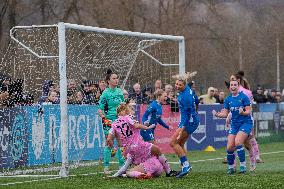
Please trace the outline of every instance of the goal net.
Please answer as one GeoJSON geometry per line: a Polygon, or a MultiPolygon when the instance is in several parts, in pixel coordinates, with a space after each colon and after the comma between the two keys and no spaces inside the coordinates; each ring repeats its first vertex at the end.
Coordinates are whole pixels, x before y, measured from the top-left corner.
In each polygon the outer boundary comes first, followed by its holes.
{"type": "Polygon", "coordinates": [[[11,29],[10,34],[12,39],[1,63],[0,70],[1,88],[9,93],[8,104],[3,102],[0,111],[1,127],[0,125],[1,158],[0,165],[3,175],[25,174],[48,171],[64,177],[69,175],[68,170],[73,167],[78,167],[86,165],[97,165],[102,156],[102,152],[105,140],[100,119],[97,113],[98,109],[96,96],[99,89],[98,84],[105,79],[106,71],[110,69],[119,76],[119,86],[130,92],[133,84],[139,83],[142,90],[154,89],[155,80],[161,80],[163,85],[168,84],[174,85],[173,75],[185,72],[184,59],[184,38],[180,36],[174,36],[144,33],[124,31],[63,23],[58,23],[57,25],[33,26],[18,26],[11,29]],[[3,82],[7,80],[11,82],[5,89],[3,82]]]}

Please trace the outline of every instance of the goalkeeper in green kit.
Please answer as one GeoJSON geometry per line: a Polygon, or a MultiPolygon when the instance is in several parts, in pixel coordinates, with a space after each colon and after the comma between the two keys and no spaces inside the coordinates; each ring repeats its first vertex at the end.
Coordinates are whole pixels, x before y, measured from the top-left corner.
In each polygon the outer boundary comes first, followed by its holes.
{"type": "MultiPolygon", "coordinates": [[[[99,114],[102,119],[103,124],[103,128],[106,139],[108,137],[109,131],[111,127],[111,123],[115,121],[117,118],[117,114],[116,109],[121,104],[119,103],[124,102],[123,90],[116,86],[118,86],[118,76],[115,74],[110,70],[108,70],[107,73],[106,77],[106,81],[108,84],[108,88],[106,88],[100,97],[99,104],[99,114]]],[[[110,160],[112,154],[112,150],[110,147],[106,146],[105,145],[103,158],[104,164],[104,173],[106,174],[110,174],[109,170],[110,160]]],[[[119,162],[119,167],[122,167],[124,164],[124,160],[123,156],[119,147],[118,146],[116,154],[119,162]]]]}

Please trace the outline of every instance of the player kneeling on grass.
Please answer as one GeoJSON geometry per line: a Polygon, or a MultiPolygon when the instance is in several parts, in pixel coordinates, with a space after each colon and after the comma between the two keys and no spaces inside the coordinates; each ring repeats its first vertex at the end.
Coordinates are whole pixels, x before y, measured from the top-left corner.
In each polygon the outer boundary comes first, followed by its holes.
{"type": "Polygon", "coordinates": [[[231,124],[228,137],[227,148],[228,174],[232,174],[236,172],[234,168],[234,163],[235,157],[234,152],[236,149],[240,162],[240,173],[246,173],[245,151],[243,146],[245,141],[248,137],[251,131],[253,123],[251,116],[251,106],[249,98],[242,92],[238,92],[239,85],[238,81],[230,81],[230,90],[231,94],[225,99],[224,104],[224,108],[221,112],[217,112],[214,110],[211,112],[217,117],[226,118],[230,112],[232,113],[231,124]]]}
{"type": "MultiPolygon", "coordinates": [[[[138,165],[133,171],[137,171],[140,165],[148,168],[153,164],[148,162],[154,162],[157,160],[151,159],[154,155],[162,166],[168,176],[172,176],[177,173],[171,170],[166,158],[161,152],[159,148],[151,143],[145,142],[142,139],[140,135],[140,129],[152,129],[156,125],[151,125],[148,127],[140,124],[135,121],[129,114],[131,114],[131,108],[128,104],[122,103],[117,109],[118,119],[112,123],[112,128],[111,126],[110,132],[107,139],[107,145],[112,148],[113,144],[114,138],[117,138],[118,144],[124,148],[124,154],[127,154],[127,159],[124,166],[120,169],[119,174],[113,176],[119,176],[123,174],[131,164],[138,165]]],[[[133,177],[137,177],[140,175],[135,173],[131,174],[127,176],[133,177]]],[[[151,170],[148,172],[152,174],[151,170]]]]}

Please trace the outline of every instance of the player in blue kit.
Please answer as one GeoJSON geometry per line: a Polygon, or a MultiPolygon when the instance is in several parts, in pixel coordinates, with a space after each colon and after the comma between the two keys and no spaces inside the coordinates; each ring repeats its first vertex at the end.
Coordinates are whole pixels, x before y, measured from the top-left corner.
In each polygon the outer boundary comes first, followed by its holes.
{"type": "Polygon", "coordinates": [[[251,117],[251,104],[249,98],[242,92],[238,92],[239,86],[238,81],[232,80],[230,83],[230,90],[231,94],[225,99],[224,104],[224,109],[221,110],[221,112],[212,111],[213,115],[220,118],[226,118],[230,111],[232,114],[231,125],[228,136],[227,149],[228,174],[232,174],[236,172],[234,168],[234,164],[235,156],[234,152],[236,149],[240,162],[240,173],[246,173],[245,151],[243,146],[245,141],[248,137],[251,131],[253,125],[253,121],[251,117]]]}
{"type": "Polygon", "coordinates": [[[174,134],[171,139],[171,143],[170,144],[179,158],[182,166],[182,168],[178,175],[175,177],[180,178],[186,175],[190,172],[192,168],[188,161],[186,156],[186,152],[184,148],[184,145],[187,140],[192,133],[196,130],[199,124],[199,119],[197,111],[195,102],[194,93],[191,89],[187,84],[186,80],[195,75],[197,73],[195,72],[194,72],[190,74],[186,74],[183,76],[176,76],[176,82],[175,87],[178,91],[179,93],[177,99],[179,105],[180,115],[180,121],[178,127],[178,128],[174,134]]]}
{"type": "MultiPolygon", "coordinates": [[[[160,89],[156,90],[158,91],[155,91],[154,95],[156,99],[149,105],[142,118],[142,121],[143,125],[155,125],[159,124],[165,128],[167,129],[171,129],[170,128],[161,118],[162,114],[162,105],[163,103],[164,105],[167,94],[167,93],[160,89]]],[[[140,130],[140,134],[143,138],[144,141],[154,143],[154,134],[155,128],[147,130],[140,130]]]]}

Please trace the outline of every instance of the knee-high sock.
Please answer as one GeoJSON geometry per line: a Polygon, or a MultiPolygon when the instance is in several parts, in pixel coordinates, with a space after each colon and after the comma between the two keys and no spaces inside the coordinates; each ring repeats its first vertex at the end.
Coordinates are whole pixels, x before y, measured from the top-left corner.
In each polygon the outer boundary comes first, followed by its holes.
{"type": "Polygon", "coordinates": [[[251,146],[248,150],[249,153],[250,165],[253,166],[256,164],[256,159],[254,151],[254,148],[252,146],[251,144],[251,146]]]}
{"type": "Polygon", "coordinates": [[[235,156],[234,151],[231,151],[227,150],[227,161],[229,168],[233,168],[234,166],[235,156]]]}
{"type": "Polygon", "coordinates": [[[254,137],[250,139],[250,142],[254,152],[254,155],[256,159],[260,159],[260,154],[258,144],[255,138],[254,137]]]}
{"type": "Polygon", "coordinates": [[[132,163],[132,161],[133,161],[131,157],[128,157],[125,162],[124,166],[121,167],[118,171],[118,172],[113,175],[113,177],[117,177],[123,175],[121,174],[125,173],[128,168],[132,163]]]}
{"type": "Polygon", "coordinates": [[[127,174],[128,177],[136,178],[140,176],[142,173],[143,175],[143,173],[136,171],[131,171],[127,172],[127,174]]]}
{"type": "Polygon", "coordinates": [[[243,166],[245,166],[245,151],[243,145],[238,145],[240,146],[236,146],[238,156],[240,161],[240,165],[243,166]]]}
{"type": "Polygon", "coordinates": [[[104,163],[104,167],[108,167],[110,164],[111,152],[111,148],[107,146],[105,146],[104,151],[104,158],[103,156],[104,163]]]}
{"type": "Polygon", "coordinates": [[[171,169],[167,159],[166,158],[164,154],[163,154],[159,156],[158,159],[159,161],[162,165],[166,173],[170,173],[171,169]]]}
{"type": "Polygon", "coordinates": [[[122,167],[123,166],[125,161],[120,148],[119,147],[116,153],[116,155],[118,159],[119,166],[122,167]]]}

